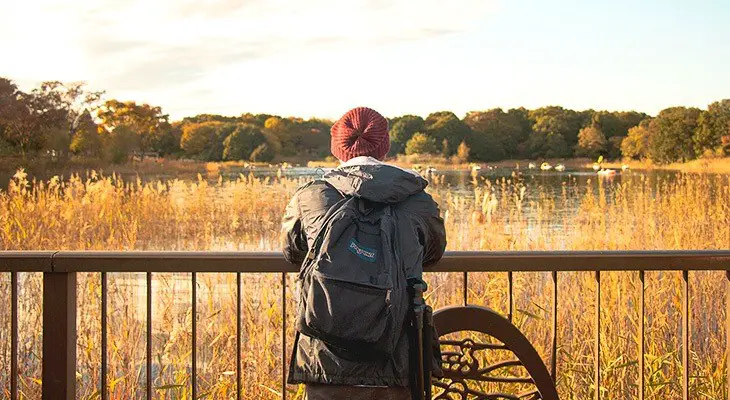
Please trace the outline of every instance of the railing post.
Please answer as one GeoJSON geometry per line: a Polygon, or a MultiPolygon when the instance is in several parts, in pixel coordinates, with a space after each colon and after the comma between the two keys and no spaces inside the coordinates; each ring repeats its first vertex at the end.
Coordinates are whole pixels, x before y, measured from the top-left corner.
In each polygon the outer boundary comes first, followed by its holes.
{"type": "Polygon", "coordinates": [[[43,285],[43,353],[42,378],[42,400],[71,400],[75,399],[76,364],[76,272],[69,273],[44,272],[43,285]]]}

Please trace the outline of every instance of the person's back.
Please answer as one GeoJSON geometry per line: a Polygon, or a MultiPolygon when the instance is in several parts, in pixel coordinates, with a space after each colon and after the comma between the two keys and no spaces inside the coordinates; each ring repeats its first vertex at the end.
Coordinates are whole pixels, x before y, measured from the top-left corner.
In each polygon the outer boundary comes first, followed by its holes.
{"type": "MultiPolygon", "coordinates": [[[[288,205],[283,221],[284,253],[288,261],[301,265],[310,248],[318,246],[314,241],[327,219],[328,212],[345,199],[356,198],[361,207],[388,207],[394,223],[394,249],[407,279],[421,279],[422,269],[436,263],[443,254],[445,246],[445,230],[438,208],[431,196],[424,192],[427,182],[415,172],[401,169],[382,162],[390,147],[387,122],[379,113],[367,108],[356,108],[345,114],[332,128],[332,154],[344,163],[323,177],[301,187],[288,205]]],[[[395,348],[387,357],[378,357],[368,360],[349,356],[333,345],[306,333],[297,336],[289,372],[289,383],[305,383],[308,399],[409,399],[409,341],[405,322],[394,338],[395,348]]],[[[352,239],[348,247],[349,251],[361,258],[371,257],[370,249],[352,239]]],[[[354,321],[360,316],[352,315],[354,321]]]]}

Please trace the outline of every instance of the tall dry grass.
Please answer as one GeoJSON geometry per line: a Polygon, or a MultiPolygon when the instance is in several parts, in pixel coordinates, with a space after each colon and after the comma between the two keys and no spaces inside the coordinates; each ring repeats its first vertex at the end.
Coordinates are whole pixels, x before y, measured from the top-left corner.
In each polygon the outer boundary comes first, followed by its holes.
{"type": "MultiPolygon", "coordinates": [[[[234,180],[206,181],[126,182],[115,176],[100,176],[93,172],[64,181],[29,182],[21,170],[0,197],[0,249],[229,250],[277,250],[281,211],[302,180],[240,176],[234,180]]],[[[436,175],[429,189],[442,207],[451,250],[635,249],[709,249],[730,247],[730,176],[680,174],[670,178],[651,180],[638,175],[618,181],[601,181],[582,186],[568,179],[557,196],[539,186],[525,184],[519,177],[492,180],[478,179],[468,191],[454,190],[436,175]]],[[[275,398],[279,395],[281,325],[280,276],[268,274],[243,275],[243,350],[244,398],[257,399],[275,398]]],[[[190,274],[154,274],[153,342],[155,398],[189,400],[191,339],[190,274]]],[[[198,393],[217,399],[235,397],[235,274],[198,274],[198,393]]],[[[636,398],[637,392],[638,277],[635,272],[602,273],[602,388],[605,398],[636,398]]],[[[558,344],[559,390],[563,399],[589,399],[593,382],[593,319],[595,284],[592,273],[563,273],[559,274],[558,344]]],[[[135,274],[110,274],[109,311],[109,387],[113,399],[138,398],[144,391],[145,290],[135,274]]],[[[680,274],[675,272],[647,273],[646,362],[647,394],[656,399],[680,397],[680,274]]],[[[699,272],[691,274],[692,392],[694,398],[722,398],[725,381],[725,283],[723,274],[699,272]]],[[[99,274],[90,273],[79,276],[78,325],[78,398],[89,399],[98,397],[100,353],[99,310],[100,293],[99,274]]],[[[515,273],[516,322],[548,362],[550,358],[550,276],[543,273],[515,273]]],[[[21,275],[21,391],[25,399],[40,397],[40,275],[21,275]]],[[[470,303],[486,305],[507,313],[506,273],[471,274],[469,292],[470,303]]],[[[428,300],[437,307],[461,302],[461,274],[426,274],[431,288],[428,300]]],[[[0,394],[7,397],[9,364],[9,307],[3,301],[0,324],[0,394]]],[[[0,293],[8,293],[9,274],[2,275],[0,293]]],[[[293,275],[289,277],[287,302],[292,302],[293,275]]],[[[300,388],[289,387],[294,398],[301,398],[300,388]]],[[[293,317],[290,303],[288,318],[293,317]]]]}

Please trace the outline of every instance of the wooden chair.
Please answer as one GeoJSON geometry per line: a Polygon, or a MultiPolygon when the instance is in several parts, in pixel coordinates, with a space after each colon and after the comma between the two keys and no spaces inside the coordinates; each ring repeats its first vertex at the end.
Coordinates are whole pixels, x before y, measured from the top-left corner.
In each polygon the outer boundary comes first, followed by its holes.
{"type": "Polygon", "coordinates": [[[510,321],[489,308],[474,306],[444,308],[434,312],[433,320],[441,340],[443,379],[433,381],[433,400],[511,400],[530,399],[559,400],[554,382],[541,358],[529,341],[510,321]],[[485,343],[479,342],[486,334],[501,343],[485,343]],[[508,360],[496,360],[496,356],[503,353],[508,354],[508,360]],[[505,393],[510,391],[518,393],[505,393]]]}

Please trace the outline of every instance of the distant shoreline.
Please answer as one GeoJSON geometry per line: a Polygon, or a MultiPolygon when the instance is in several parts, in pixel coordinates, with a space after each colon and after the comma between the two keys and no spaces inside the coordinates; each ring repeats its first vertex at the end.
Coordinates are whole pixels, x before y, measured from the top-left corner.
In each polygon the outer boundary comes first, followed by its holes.
{"type": "MultiPolygon", "coordinates": [[[[241,161],[211,162],[158,158],[120,164],[113,164],[95,159],[71,159],[64,162],[43,158],[29,158],[24,160],[18,157],[0,157],[0,176],[3,180],[0,184],[0,188],[7,183],[7,178],[12,176],[18,169],[23,168],[33,177],[47,179],[55,175],[69,176],[76,173],[83,174],[92,170],[108,175],[115,173],[123,175],[191,175],[200,174],[206,176],[218,175],[222,171],[233,168],[244,168],[248,165],[258,168],[279,168],[283,163],[246,163],[241,161]]],[[[387,161],[396,165],[409,168],[417,167],[426,168],[431,167],[442,170],[467,170],[476,165],[485,168],[491,167],[527,170],[530,163],[534,163],[538,169],[544,161],[554,167],[561,164],[570,169],[592,168],[594,161],[587,158],[527,160],[523,159],[506,160],[486,163],[450,163],[446,159],[434,157],[400,157],[387,161]]],[[[684,163],[676,163],[664,165],[656,165],[649,162],[636,160],[602,162],[602,168],[621,169],[624,164],[634,170],[667,170],[687,172],[730,174],[730,157],[723,158],[699,159],[684,163]]],[[[337,167],[337,162],[321,160],[300,163],[290,162],[285,165],[315,168],[337,167]]]]}
{"type": "MultiPolygon", "coordinates": [[[[668,170],[686,172],[711,173],[730,174],[730,157],[724,158],[718,158],[698,159],[683,163],[676,163],[661,165],[657,165],[648,161],[634,160],[621,162],[617,161],[606,162],[602,163],[602,168],[621,169],[623,165],[627,165],[630,169],[643,170],[668,170]]],[[[591,167],[593,163],[587,163],[584,167],[591,167]]]]}

